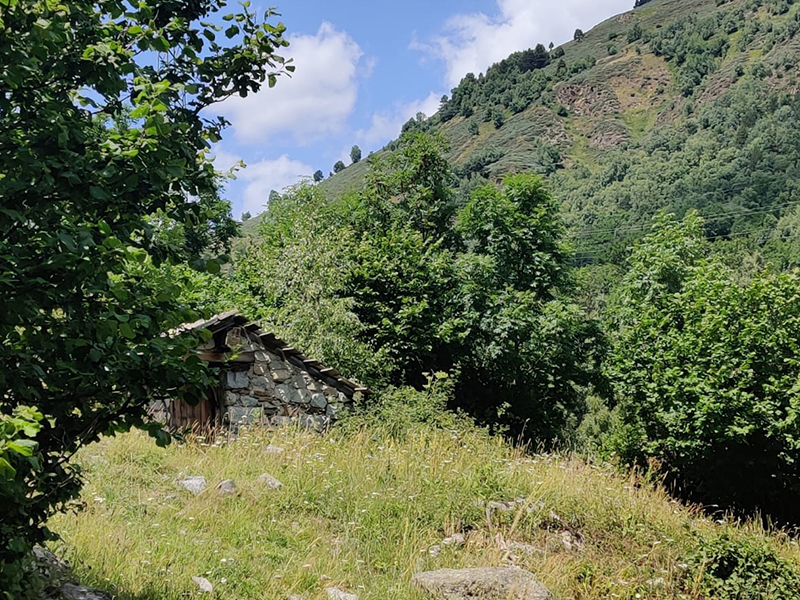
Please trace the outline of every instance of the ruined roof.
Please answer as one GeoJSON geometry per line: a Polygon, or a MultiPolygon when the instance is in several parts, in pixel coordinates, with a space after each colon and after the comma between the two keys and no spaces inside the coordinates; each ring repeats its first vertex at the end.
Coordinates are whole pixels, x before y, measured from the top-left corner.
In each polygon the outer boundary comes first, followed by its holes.
{"type": "Polygon", "coordinates": [[[346,378],[336,369],[327,366],[317,359],[307,357],[302,352],[271,332],[263,332],[258,324],[241,315],[235,309],[215,315],[208,319],[200,320],[182,325],[170,333],[174,335],[189,331],[205,329],[215,333],[229,330],[235,327],[239,327],[259,337],[265,348],[283,356],[287,361],[307,371],[310,375],[326,382],[351,397],[356,392],[367,394],[372,393],[367,387],[346,378]]]}

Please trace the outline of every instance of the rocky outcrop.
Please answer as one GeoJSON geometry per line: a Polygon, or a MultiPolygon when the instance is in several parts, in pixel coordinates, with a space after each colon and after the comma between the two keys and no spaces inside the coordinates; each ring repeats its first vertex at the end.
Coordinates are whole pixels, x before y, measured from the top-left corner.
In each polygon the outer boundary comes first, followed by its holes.
{"type": "Polygon", "coordinates": [[[33,566],[36,575],[42,583],[42,600],[111,600],[111,595],[79,584],[73,574],[69,563],[57,557],[48,550],[38,547],[34,549],[33,566]]]}
{"type": "Polygon", "coordinates": [[[549,590],[530,572],[517,567],[483,567],[485,568],[447,569],[419,573],[413,576],[413,584],[435,597],[445,600],[555,600],[549,590]]]}

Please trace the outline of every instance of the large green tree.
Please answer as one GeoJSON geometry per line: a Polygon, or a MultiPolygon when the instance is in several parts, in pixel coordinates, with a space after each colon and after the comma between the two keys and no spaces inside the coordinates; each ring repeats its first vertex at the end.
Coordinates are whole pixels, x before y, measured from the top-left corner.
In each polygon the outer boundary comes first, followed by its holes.
{"type": "Polygon", "coordinates": [[[76,0],[66,3],[37,0],[10,0],[0,8],[0,296],[0,504],[0,598],[24,598],[18,559],[47,536],[46,517],[78,495],[80,472],[68,460],[77,448],[101,435],[134,426],[148,427],[144,410],[149,399],[167,396],[197,397],[209,376],[198,360],[184,357],[195,340],[163,333],[196,316],[176,302],[179,282],[163,275],[158,266],[166,261],[190,259],[196,267],[219,268],[207,248],[226,236],[209,223],[217,214],[228,227],[217,203],[218,177],[208,159],[209,146],[219,139],[225,120],[211,118],[214,104],[229,97],[256,92],[266,80],[270,86],[287,66],[275,52],[285,44],[283,27],[256,16],[245,3],[240,13],[221,15],[222,0],[76,0]]]}
{"type": "Polygon", "coordinates": [[[681,493],[704,502],[750,510],[759,508],[777,518],[798,519],[797,505],[800,428],[798,419],[800,368],[797,349],[800,342],[800,278],[797,273],[758,272],[744,277],[715,259],[704,239],[702,221],[692,213],[681,222],[659,216],[654,229],[633,252],[629,270],[613,304],[614,351],[608,365],[622,406],[623,427],[617,438],[618,449],[631,461],[653,459],[664,468],[681,493]]]}
{"type": "Polygon", "coordinates": [[[453,372],[457,404],[488,422],[502,421],[539,439],[552,440],[583,408],[583,388],[596,381],[602,340],[595,323],[563,296],[570,290],[570,258],[560,242],[563,232],[555,201],[540,178],[526,174],[507,177],[502,186],[480,186],[461,208],[443,140],[421,133],[406,133],[393,154],[374,156],[363,190],[337,199],[326,199],[319,188],[300,187],[287,193],[281,202],[269,205],[262,230],[262,243],[252,245],[238,260],[227,280],[236,305],[249,307],[281,332],[378,388],[384,383],[425,386],[430,372],[453,372]]]}

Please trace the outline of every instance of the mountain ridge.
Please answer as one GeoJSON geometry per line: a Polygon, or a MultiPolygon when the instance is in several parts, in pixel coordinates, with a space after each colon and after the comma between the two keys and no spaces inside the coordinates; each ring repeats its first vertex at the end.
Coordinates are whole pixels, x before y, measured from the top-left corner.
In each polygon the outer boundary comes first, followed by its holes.
{"type": "MultiPolygon", "coordinates": [[[[790,147],[756,152],[769,157],[769,165],[742,165],[740,172],[703,185],[709,174],[721,172],[726,165],[714,163],[713,157],[731,153],[731,162],[748,162],[743,149],[752,143],[750,132],[770,126],[792,133],[800,120],[797,110],[775,122],[775,112],[794,101],[800,52],[798,6],[787,0],[652,0],[602,22],[572,41],[546,52],[543,46],[513,54],[477,77],[468,73],[432,118],[410,120],[402,129],[440,133],[449,143],[448,158],[460,180],[464,196],[482,181],[497,181],[510,172],[533,171],[545,175],[559,200],[578,255],[597,254],[598,240],[606,245],[599,262],[617,262],[636,235],[586,236],[583,232],[614,230],[634,224],[644,226],[655,212],[664,209],[681,214],[693,208],[709,215],[782,205],[800,198],[793,190],[766,189],[757,182],[770,177],[783,184],[784,177],[774,163],[781,160],[793,169],[798,158],[790,147]],[[691,190],[683,200],[675,195],[682,186],[691,190]],[[546,65],[531,68],[544,51],[546,65]],[[678,163],[684,163],[683,175],[676,174],[678,163]],[[693,157],[702,145],[702,159],[693,157]]],[[[369,159],[354,164],[320,183],[321,189],[334,197],[358,188],[369,166],[369,159]]],[[[727,235],[738,231],[734,223],[711,223],[709,235],[727,235]]],[[[777,209],[770,214],[777,224],[790,211],[777,209]]],[[[763,229],[763,219],[747,221],[753,230],[763,229]]],[[[245,234],[256,232],[258,219],[247,223],[245,234]]],[[[391,141],[377,156],[397,146],[391,141]]]]}

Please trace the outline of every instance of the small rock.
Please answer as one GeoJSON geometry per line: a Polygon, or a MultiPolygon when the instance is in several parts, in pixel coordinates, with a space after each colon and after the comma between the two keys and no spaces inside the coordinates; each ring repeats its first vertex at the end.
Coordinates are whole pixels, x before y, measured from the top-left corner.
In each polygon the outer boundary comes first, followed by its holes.
{"type": "Polygon", "coordinates": [[[583,549],[583,542],[579,536],[576,536],[569,531],[562,531],[560,535],[562,544],[566,550],[571,551],[573,550],[578,551],[583,549]]]}
{"type": "Polygon", "coordinates": [[[312,408],[322,409],[326,408],[328,403],[326,398],[324,394],[320,393],[314,393],[311,397],[310,404],[312,408]]]}
{"type": "Polygon", "coordinates": [[[199,577],[193,576],[192,579],[197,585],[201,592],[206,593],[213,593],[213,587],[209,580],[203,577],[199,577]]]}
{"type": "Polygon", "coordinates": [[[271,445],[269,445],[264,448],[264,452],[266,453],[275,454],[279,454],[284,452],[284,449],[280,447],[271,445]]]}
{"type": "Polygon", "coordinates": [[[271,374],[272,378],[275,383],[281,383],[285,381],[291,377],[291,371],[284,369],[275,368],[271,370],[271,374]]]}
{"type": "Polygon", "coordinates": [[[466,537],[461,533],[457,533],[445,539],[440,543],[444,546],[458,546],[463,545],[466,541],[466,537]]]}
{"type": "Polygon", "coordinates": [[[544,550],[533,545],[519,542],[511,541],[506,546],[507,550],[519,554],[528,556],[538,554],[543,554],[546,552],[544,550]]]}
{"type": "Polygon", "coordinates": [[[178,480],[178,485],[183,487],[192,493],[196,495],[200,493],[205,489],[207,485],[206,480],[203,476],[191,476],[179,481],[178,480]]]}
{"type": "Polygon", "coordinates": [[[287,600],[305,600],[307,599],[302,596],[297,595],[293,594],[291,594],[287,596],[287,600]]]}
{"type": "Polygon", "coordinates": [[[69,583],[62,585],[60,592],[64,600],[111,600],[111,595],[107,593],[96,590],[80,585],[69,583]]]}
{"type": "Polygon", "coordinates": [[[235,494],[237,491],[237,487],[234,481],[230,479],[226,479],[219,483],[216,488],[220,493],[225,494],[235,494]]]}
{"type": "Polygon", "coordinates": [[[259,484],[260,483],[271,489],[277,489],[281,487],[282,483],[277,479],[268,473],[264,473],[258,477],[259,484]]]}
{"type": "Polygon", "coordinates": [[[248,395],[241,395],[240,398],[243,407],[250,408],[255,408],[259,406],[259,401],[256,397],[248,395]]]}
{"type": "Polygon", "coordinates": [[[533,574],[517,567],[485,567],[487,568],[449,569],[418,573],[413,576],[412,582],[423,590],[434,596],[448,600],[469,600],[477,598],[484,600],[554,600],[553,595],[533,574]]]}
{"type": "Polygon", "coordinates": [[[325,589],[327,596],[329,600],[358,600],[358,596],[355,594],[347,592],[338,588],[330,587],[325,589]]]}
{"type": "Polygon", "coordinates": [[[514,501],[489,501],[486,506],[490,510],[495,510],[501,512],[508,512],[512,511],[517,507],[517,503],[514,501]]]}

